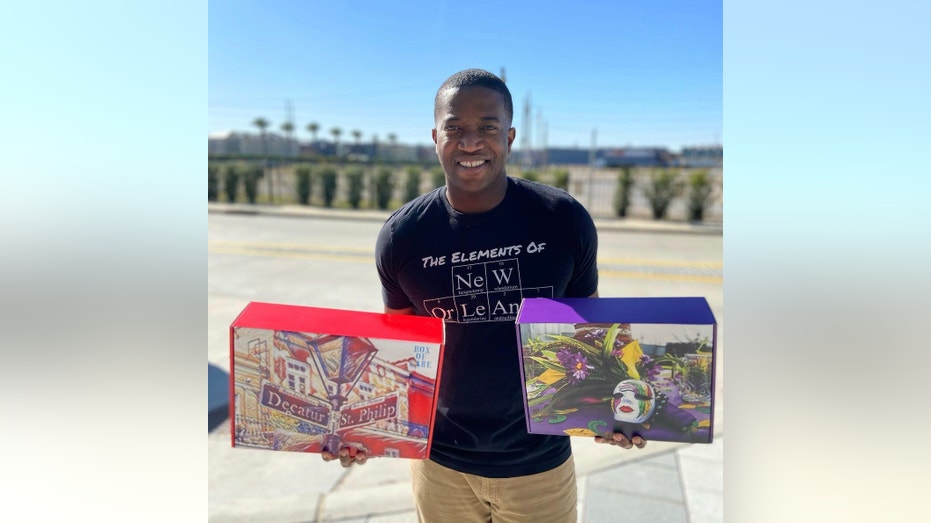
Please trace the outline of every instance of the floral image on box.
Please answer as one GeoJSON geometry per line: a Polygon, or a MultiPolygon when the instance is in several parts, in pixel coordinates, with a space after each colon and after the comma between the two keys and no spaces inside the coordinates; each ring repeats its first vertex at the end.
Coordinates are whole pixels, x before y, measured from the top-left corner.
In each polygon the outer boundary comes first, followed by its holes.
{"type": "Polygon", "coordinates": [[[712,345],[713,327],[704,325],[662,325],[615,323],[593,323],[559,324],[523,324],[520,329],[528,413],[528,428],[531,432],[580,436],[604,435],[613,431],[621,432],[629,437],[639,435],[649,440],[689,442],[710,442],[713,359],[712,345]]]}

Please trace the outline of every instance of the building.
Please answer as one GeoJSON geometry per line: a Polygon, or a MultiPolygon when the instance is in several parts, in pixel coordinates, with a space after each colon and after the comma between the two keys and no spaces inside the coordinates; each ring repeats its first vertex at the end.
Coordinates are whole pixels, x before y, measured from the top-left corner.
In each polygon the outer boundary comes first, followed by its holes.
{"type": "Polygon", "coordinates": [[[294,157],[298,155],[299,147],[298,141],[294,139],[290,140],[283,136],[272,132],[266,133],[264,143],[261,135],[230,131],[208,135],[208,154],[225,155],[235,155],[260,156],[266,154],[272,156],[294,157]]]}
{"type": "Polygon", "coordinates": [[[588,165],[590,156],[590,150],[577,148],[547,148],[544,155],[534,154],[534,157],[545,157],[548,164],[557,165],[588,165]]]}
{"type": "Polygon", "coordinates": [[[723,166],[723,146],[706,146],[704,147],[684,147],[679,155],[677,159],[676,165],[681,167],[694,168],[718,168],[723,166]]]}
{"type": "Polygon", "coordinates": [[[671,166],[674,160],[674,155],[665,148],[653,147],[631,147],[625,148],[605,149],[596,154],[595,167],[657,167],[661,168],[671,166]]]}

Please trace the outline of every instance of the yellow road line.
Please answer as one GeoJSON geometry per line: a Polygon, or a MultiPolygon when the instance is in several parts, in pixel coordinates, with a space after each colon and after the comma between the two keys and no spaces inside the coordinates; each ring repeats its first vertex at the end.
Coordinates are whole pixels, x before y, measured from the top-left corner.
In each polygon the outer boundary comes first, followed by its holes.
{"type": "MultiPolygon", "coordinates": [[[[224,241],[208,241],[208,252],[213,253],[300,259],[318,259],[351,262],[372,263],[374,254],[371,248],[347,246],[293,244],[262,242],[224,241]]],[[[680,274],[668,272],[631,271],[608,269],[600,269],[599,274],[603,277],[623,279],[641,279],[675,281],[686,281],[717,284],[723,283],[723,277],[715,275],[680,274]]],[[[684,262],[680,261],[610,258],[598,258],[599,266],[614,265],[692,269],[721,269],[723,264],[719,262],[684,262]]]]}
{"type": "Polygon", "coordinates": [[[358,255],[345,255],[315,252],[301,252],[261,249],[253,249],[242,247],[211,247],[208,248],[208,252],[212,253],[227,254],[236,254],[252,256],[261,256],[283,258],[312,259],[321,259],[354,262],[374,262],[373,255],[369,253],[358,255]]]}
{"type": "Polygon", "coordinates": [[[663,267],[667,266],[672,267],[723,269],[723,262],[695,261],[661,260],[649,259],[615,258],[605,258],[599,257],[597,261],[601,264],[630,265],[653,266],[663,267]]]}
{"type": "Polygon", "coordinates": [[[606,270],[599,270],[600,277],[606,277],[622,279],[643,279],[673,281],[685,281],[718,284],[723,284],[723,278],[718,276],[707,276],[669,273],[653,273],[624,271],[606,270]]]}
{"type": "Polygon", "coordinates": [[[278,251],[283,250],[326,251],[344,252],[345,251],[365,253],[373,256],[373,251],[371,247],[323,245],[298,244],[294,243],[235,241],[223,241],[215,240],[207,242],[209,246],[230,247],[256,249],[266,249],[278,251]]]}

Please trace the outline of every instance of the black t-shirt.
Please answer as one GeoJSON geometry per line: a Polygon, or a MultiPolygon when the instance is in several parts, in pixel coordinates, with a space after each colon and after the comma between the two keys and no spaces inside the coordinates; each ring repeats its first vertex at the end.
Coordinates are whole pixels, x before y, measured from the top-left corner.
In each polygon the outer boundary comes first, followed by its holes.
{"type": "Polygon", "coordinates": [[[376,261],[386,307],[397,309],[412,307],[415,314],[443,318],[447,330],[430,459],[458,471],[490,477],[514,477],[547,471],[563,463],[571,454],[568,436],[535,435],[527,433],[520,370],[521,361],[515,321],[518,308],[523,297],[588,297],[597,291],[597,233],[589,213],[564,190],[509,177],[505,200],[489,212],[463,215],[448,204],[443,186],[412,201],[395,212],[383,226],[376,244],[376,261]]]}

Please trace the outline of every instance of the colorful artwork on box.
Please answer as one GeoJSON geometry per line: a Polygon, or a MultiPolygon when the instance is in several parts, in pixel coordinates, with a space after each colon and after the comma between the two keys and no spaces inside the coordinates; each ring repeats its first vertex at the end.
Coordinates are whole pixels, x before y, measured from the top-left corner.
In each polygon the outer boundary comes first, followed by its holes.
{"type": "Polygon", "coordinates": [[[349,447],[353,452],[361,450],[372,456],[424,458],[428,453],[440,344],[233,326],[233,363],[233,446],[297,452],[318,452],[349,447]]]}
{"type": "Polygon", "coordinates": [[[596,436],[618,431],[629,437],[640,435],[648,440],[709,443],[711,439],[713,379],[713,325],[638,324],[622,323],[529,323],[519,325],[521,340],[528,418],[528,430],[533,433],[596,436]]]}

